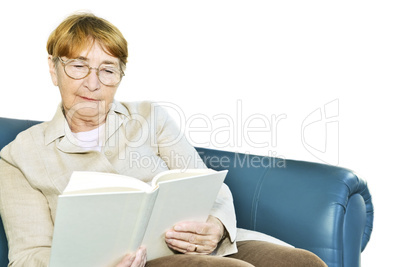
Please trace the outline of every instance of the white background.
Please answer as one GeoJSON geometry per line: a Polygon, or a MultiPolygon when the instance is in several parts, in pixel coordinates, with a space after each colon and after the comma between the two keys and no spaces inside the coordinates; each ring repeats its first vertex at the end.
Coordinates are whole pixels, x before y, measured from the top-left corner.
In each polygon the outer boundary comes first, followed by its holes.
{"type": "Polygon", "coordinates": [[[188,134],[192,144],[250,153],[329,163],[353,169],[368,182],[375,207],[374,229],[371,240],[362,255],[362,266],[392,266],[399,260],[401,235],[400,228],[400,179],[399,164],[401,145],[400,137],[401,131],[400,122],[401,106],[398,92],[401,88],[402,54],[402,9],[397,1],[256,1],[252,0],[230,1],[215,0],[111,1],[27,1],[3,2],[0,7],[1,42],[0,87],[0,116],[36,120],[50,120],[60,99],[57,88],[52,85],[47,67],[46,41],[50,33],[66,16],[78,10],[90,11],[109,20],[122,31],[129,43],[129,60],[127,72],[115,98],[126,101],[147,100],[164,101],[176,104],[185,115],[184,122],[193,132],[188,134]],[[200,120],[200,113],[211,124],[200,120]],[[247,134],[242,131],[246,128],[253,130],[247,134]],[[275,122],[275,116],[282,119],[275,122]]]}

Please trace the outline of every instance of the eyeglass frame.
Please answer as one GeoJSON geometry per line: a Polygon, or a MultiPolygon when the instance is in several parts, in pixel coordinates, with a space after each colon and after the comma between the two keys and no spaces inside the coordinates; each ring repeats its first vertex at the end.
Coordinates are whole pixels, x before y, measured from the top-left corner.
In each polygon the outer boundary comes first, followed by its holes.
{"type": "Polygon", "coordinates": [[[66,75],[70,78],[76,80],[80,80],[85,78],[89,76],[93,68],[94,69],[96,70],[96,74],[98,78],[99,81],[106,86],[115,86],[119,84],[125,74],[123,70],[119,69],[117,69],[120,73],[120,80],[116,84],[110,85],[104,84],[101,80],[99,76],[99,68],[103,63],[100,64],[97,68],[93,67],[90,67],[88,63],[83,60],[79,59],[69,59],[65,61],[60,57],[58,57],[58,58],[63,65],[63,68],[66,75]],[[66,70],[66,65],[71,62],[76,60],[78,61],[82,61],[84,63],[85,63],[89,70],[87,74],[84,77],[80,78],[75,78],[69,75],[66,70]]]}

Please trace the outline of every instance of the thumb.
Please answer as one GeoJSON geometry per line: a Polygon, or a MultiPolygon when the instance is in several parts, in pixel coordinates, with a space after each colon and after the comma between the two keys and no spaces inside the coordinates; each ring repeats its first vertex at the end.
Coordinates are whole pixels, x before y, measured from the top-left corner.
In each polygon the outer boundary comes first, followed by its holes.
{"type": "Polygon", "coordinates": [[[125,255],[118,265],[115,266],[117,267],[130,267],[134,260],[135,260],[136,254],[135,252],[131,253],[130,253],[126,255],[125,255]]]}

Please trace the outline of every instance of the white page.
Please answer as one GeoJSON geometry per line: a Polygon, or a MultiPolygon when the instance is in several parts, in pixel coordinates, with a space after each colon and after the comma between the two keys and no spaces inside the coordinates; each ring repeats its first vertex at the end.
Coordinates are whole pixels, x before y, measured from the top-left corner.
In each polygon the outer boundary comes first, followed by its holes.
{"type": "Polygon", "coordinates": [[[216,171],[211,169],[188,169],[184,170],[178,169],[173,169],[168,171],[167,171],[157,174],[152,180],[152,187],[154,187],[160,182],[164,181],[175,180],[184,178],[189,177],[206,174],[211,173],[216,173],[216,171]]]}
{"type": "Polygon", "coordinates": [[[179,180],[159,182],[158,197],[155,203],[143,244],[147,247],[147,259],[151,260],[157,257],[174,254],[168,247],[165,242],[165,234],[167,230],[172,228],[177,222],[189,220],[194,221],[203,221],[205,222],[226,176],[227,171],[215,172],[204,174],[194,177],[184,178],[179,180]]]}
{"type": "Polygon", "coordinates": [[[63,194],[81,193],[96,193],[97,191],[101,193],[108,191],[123,191],[123,188],[127,188],[128,190],[137,189],[144,191],[150,191],[151,187],[147,184],[136,178],[110,173],[95,172],[83,171],[74,171],[67,186],[63,192],[63,194]]]}
{"type": "Polygon", "coordinates": [[[141,244],[142,236],[137,239],[133,234],[137,220],[141,214],[142,206],[152,194],[140,192],[132,192],[128,193],[122,193],[113,195],[109,194],[101,194],[86,196],[60,196],[59,200],[52,246],[51,267],[98,267],[115,266],[118,261],[127,253],[133,251],[133,247],[137,248],[141,244]]]}

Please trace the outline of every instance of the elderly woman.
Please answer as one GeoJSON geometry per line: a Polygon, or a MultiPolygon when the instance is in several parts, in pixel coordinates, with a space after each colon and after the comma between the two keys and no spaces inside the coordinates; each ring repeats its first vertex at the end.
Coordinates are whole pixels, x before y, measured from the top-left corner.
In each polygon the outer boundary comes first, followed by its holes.
{"type": "MultiPolygon", "coordinates": [[[[91,14],[74,14],[63,21],[50,35],[47,45],[49,67],[52,81],[60,90],[61,102],[52,120],[35,126],[22,133],[0,152],[0,210],[8,240],[10,266],[48,266],[58,197],[63,192],[73,171],[84,170],[117,173],[132,176],[147,182],[156,174],[167,169],[180,168],[205,168],[193,147],[183,138],[174,122],[163,109],[147,102],[121,103],[114,100],[114,96],[123,77],[128,55],[126,40],[117,28],[107,21],[91,14]],[[130,155],[133,151],[138,156],[152,158],[152,166],[140,166],[130,163],[130,155]],[[179,155],[187,161],[180,161],[176,155],[179,155]]],[[[310,252],[260,241],[243,241],[237,238],[236,220],[231,194],[224,184],[206,222],[184,222],[174,225],[166,234],[166,243],[177,254],[146,262],[146,248],[141,247],[127,255],[122,255],[118,267],[133,266],[191,266],[199,264],[222,266],[326,266],[321,260],[310,252]]],[[[250,239],[251,233],[245,233],[243,239],[250,239]]],[[[262,234],[256,238],[263,241],[262,234]]]]}

